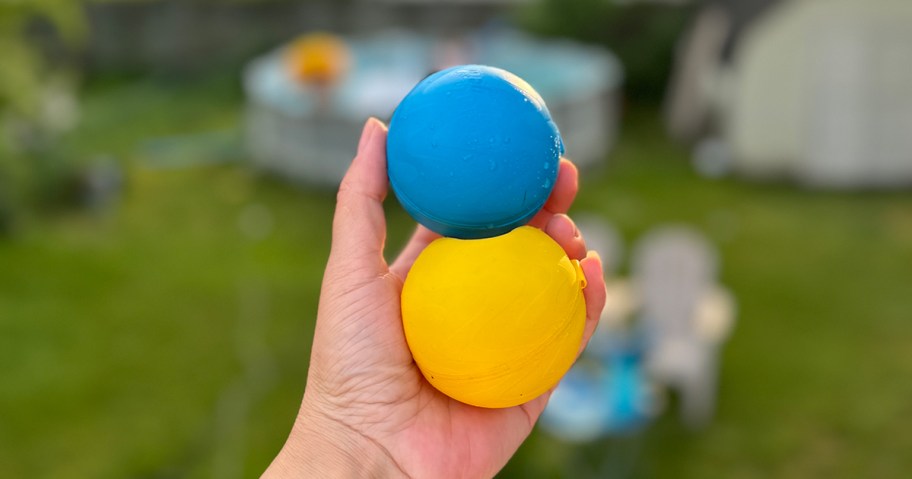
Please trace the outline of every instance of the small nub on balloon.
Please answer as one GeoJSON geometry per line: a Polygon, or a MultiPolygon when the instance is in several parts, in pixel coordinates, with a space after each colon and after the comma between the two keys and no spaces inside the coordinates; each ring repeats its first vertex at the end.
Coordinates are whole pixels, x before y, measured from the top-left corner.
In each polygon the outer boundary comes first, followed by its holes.
{"type": "Polygon", "coordinates": [[[571,262],[576,272],[577,277],[580,282],[581,288],[586,288],[588,284],[585,274],[583,270],[579,261],[575,259],[571,259],[571,262]]]}

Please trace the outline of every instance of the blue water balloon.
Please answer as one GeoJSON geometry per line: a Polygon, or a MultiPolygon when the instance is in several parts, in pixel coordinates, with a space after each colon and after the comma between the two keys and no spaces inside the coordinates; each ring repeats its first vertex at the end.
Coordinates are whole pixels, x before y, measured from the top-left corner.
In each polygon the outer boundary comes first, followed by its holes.
{"type": "Polygon", "coordinates": [[[560,157],[564,150],[561,137],[542,99],[534,89],[519,77],[501,69],[478,65],[463,65],[440,71],[425,78],[402,100],[391,118],[387,142],[388,170],[392,187],[401,204],[416,221],[443,235],[461,238],[480,238],[500,235],[528,222],[543,206],[555,185],[560,157]]]}

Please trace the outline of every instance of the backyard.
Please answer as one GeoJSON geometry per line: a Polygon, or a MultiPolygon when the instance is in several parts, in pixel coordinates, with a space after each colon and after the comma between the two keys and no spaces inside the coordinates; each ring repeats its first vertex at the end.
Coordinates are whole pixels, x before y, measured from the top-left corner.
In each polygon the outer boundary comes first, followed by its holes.
{"type": "MultiPolygon", "coordinates": [[[[0,243],[0,477],[255,477],[265,468],[285,440],[303,391],[323,266],[328,252],[334,192],[295,185],[258,173],[245,165],[241,132],[243,101],[234,77],[208,77],[189,81],[118,79],[90,84],[83,98],[83,122],[57,145],[61,152],[80,157],[107,155],[119,161],[127,175],[122,200],[106,210],[58,209],[28,218],[15,234],[0,243]]],[[[690,224],[707,234],[721,251],[721,281],[735,293],[738,304],[737,324],[723,354],[718,415],[706,430],[688,431],[670,410],[639,434],[578,446],[564,444],[537,430],[501,474],[505,477],[645,477],[713,478],[906,477],[912,468],[912,381],[912,294],[912,196],[907,192],[818,192],[786,184],[752,184],[729,178],[716,180],[699,177],[689,165],[687,152],[665,139],[657,108],[630,104],[624,113],[620,141],[601,168],[585,172],[573,213],[596,213],[618,226],[628,246],[649,229],[669,222],[690,224]]],[[[403,244],[414,225],[391,196],[387,201],[390,256],[403,244]]]]}

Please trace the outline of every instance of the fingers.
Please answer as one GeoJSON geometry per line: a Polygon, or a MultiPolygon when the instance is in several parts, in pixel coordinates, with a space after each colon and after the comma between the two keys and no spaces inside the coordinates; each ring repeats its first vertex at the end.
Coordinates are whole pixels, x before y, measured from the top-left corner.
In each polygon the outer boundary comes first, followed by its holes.
{"type": "Polygon", "coordinates": [[[551,194],[541,210],[533,218],[528,224],[540,228],[544,228],[555,214],[563,214],[567,213],[575,198],[578,191],[578,171],[574,164],[569,160],[562,158],[559,165],[558,176],[551,194]]]}
{"type": "Polygon", "coordinates": [[[584,350],[596,328],[605,305],[607,294],[604,276],[602,261],[599,255],[596,251],[589,251],[585,257],[580,263],[587,280],[588,284],[583,291],[586,304],[586,325],[584,330],[583,339],[580,349],[580,353],[584,350]]]}
{"type": "Polygon", "coordinates": [[[565,251],[570,258],[579,260],[588,284],[583,290],[586,306],[586,322],[580,353],[585,348],[597,325],[606,301],[606,291],[602,261],[597,251],[587,251],[585,241],[573,221],[566,214],[554,214],[545,226],[544,231],[556,241],[565,251]]]}
{"type": "Polygon", "coordinates": [[[553,213],[566,213],[572,204],[578,191],[578,171],[575,165],[569,160],[561,157],[558,173],[554,189],[543,207],[553,213]]]}
{"type": "MultiPolygon", "coordinates": [[[[555,214],[563,216],[565,220],[570,220],[563,214],[568,211],[576,195],[578,188],[578,172],[575,166],[571,161],[562,158],[559,165],[558,176],[551,194],[540,212],[528,224],[545,230],[555,214]]],[[[390,268],[395,275],[404,280],[413,263],[424,248],[433,241],[441,236],[419,225],[408,243],[390,268]]],[[[555,225],[556,229],[552,237],[567,238],[566,244],[561,244],[568,253],[572,251],[571,257],[579,259],[585,256],[585,247],[580,248],[577,243],[581,243],[581,239],[573,239],[579,235],[571,221],[569,229],[563,224],[555,225]]]]}
{"type": "Polygon", "coordinates": [[[553,238],[564,250],[571,259],[582,260],[586,255],[586,246],[584,240],[574,222],[566,214],[554,214],[544,228],[544,232],[553,238]]]}
{"type": "Polygon", "coordinates": [[[358,151],[341,184],[337,196],[337,203],[333,224],[332,247],[330,255],[330,264],[342,269],[341,274],[363,273],[369,275],[381,274],[385,268],[382,253],[386,232],[386,226],[382,203],[387,193],[386,155],[386,128],[379,120],[371,118],[365,124],[359,144],[358,151]]]}
{"type": "Polygon", "coordinates": [[[397,276],[400,280],[404,281],[411,267],[421,252],[433,241],[441,237],[441,235],[434,232],[422,225],[418,225],[410,240],[394,262],[390,269],[391,272],[397,276]]]}
{"type": "Polygon", "coordinates": [[[602,261],[597,251],[587,251],[584,239],[575,224],[566,214],[573,202],[578,191],[578,171],[572,162],[562,158],[554,190],[542,209],[529,224],[541,228],[561,246],[570,258],[579,260],[588,284],[583,291],[586,304],[586,323],[580,353],[584,349],[595,330],[606,301],[606,289],[602,261]]]}
{"type": "Polygon", "coordinates": [[[586,324],[580,351],[584,349],[597,325],[606,301],[606,291],[602,261],[597,251],[587,251],[585,241],[572,220],[564,214],[554,214],[543,230],[556,241],[565,251],[570,258],[579,260],[588,284],[583,290],[586,306],[586,324]]]}

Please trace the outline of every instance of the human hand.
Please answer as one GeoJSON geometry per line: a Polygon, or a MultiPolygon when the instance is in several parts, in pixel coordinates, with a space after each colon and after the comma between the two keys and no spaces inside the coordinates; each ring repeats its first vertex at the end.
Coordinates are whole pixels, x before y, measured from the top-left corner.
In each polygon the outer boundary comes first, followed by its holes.
{"type": "MultiPolygon", "coordinates": [[[[529,434],[547,402],[550,392],[522,405],[503,409],[486,409],[463,404],[439,392],[426,381],[413,360],[402,329],[400,295],[407,272],[424,247],[439,236],[420,225],[398,258],[390,265],[383,259],[386,225],[382,203],[387,194],[386,153],[386,127],[373,118],[365,126],[355,158],[340,186],[333,225],[332,246],[322,287],[307,384],[299,414],[286,444],[263,477],[411,477],[420,478],[491,477],[499,471],[529,434]]],[[[588,315],[581,352],[594,330],[605,301],[605,287],[599,255],[586,251],[585,242],[566,213],[577,193],[577,170],[570,161],[561,160],[557,182],[547,203],[529,224],[544,229],[573,259],[579,259],[589,285],[584,290],[588,315]]]]}

